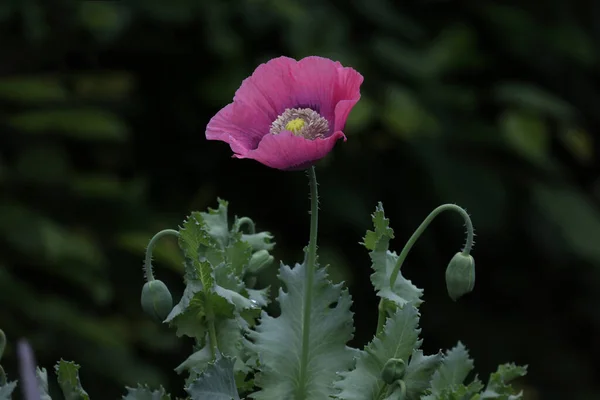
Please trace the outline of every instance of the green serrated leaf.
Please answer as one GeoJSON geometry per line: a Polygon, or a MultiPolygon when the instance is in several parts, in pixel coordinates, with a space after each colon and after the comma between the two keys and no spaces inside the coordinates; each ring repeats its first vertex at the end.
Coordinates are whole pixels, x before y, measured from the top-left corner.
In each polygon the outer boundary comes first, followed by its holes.
{"type": "Polygon", "coordinates": [[[394,252],[389,252],[389,242],[394,236],[393,231],[389,226],[389,220],[385,217],[383,207],[381,203],[379,203],[372,217],[374,226],[374,231],[367,231],[363,244],[370,252],[370,256],[374,272],[371,276],[371,281],[374,287],[377,291],[378,296],[388,300],[401,307],[408,303],[412,303],[417,307],[421,302],[422,290],[413,285],[411,281],[404,278],[401,272],[398,275],[393,287],[390,286],[391,276],[394,268],[398,259],[398,255],[394,252]]]}
{"type": "Polygon", "coordinates": [[[49,395],[47,370],[45,368],[41,368],[37,367],[36,370],[36,376],[38,383],[40,394],[40,400],[52,400],[51,396],[49,395]]]}
{"type": "Polygon", "coordinates": [[[241,239],[242,235],[241,233],[236,233],[231,236],[228,244],[225,250],[225,258],[229,266],[232,273],[239,277],[244,273],[248,266],[252,255],[252,247],[249,243],[245,242],[241,239]]]}
{"type": "Polygon", "coordinates": [[[407,400],[419,400],[426,390],[430,388],[432,378],[435,371],[440,365],[442,361],[442,355],[441,353],[425,356],[421,350],[414,350],[409,363],[406,369],[406,374],[404,378],[407,388],[407,400]]]}
{"type": "Polygon", "coordinates": [[[260,307],[264,307],[268,305],[269,303],[269,287],[262,289],[246,289],[247,292],[250,300],[260,307]]]}
{"type": "Polygon", "coordinates": [[[521,399],[523,395],[522,392],[516,392],[514,388],[510,385],[510,382],[517,378],[525,376],[527,372],[527,366],[518,366],[513,363],[500,365],[497,370],[497,371],[491,374],[488,384],[485,390],[481,395],[480,400],[489,399],[512,400],[521,399]]]}
{"type": "Polygon", "coordinates": [[[456,385],[442,389],[439,393],[433,393],[422,397],[422,400],[480,400],[479,393],[485,386],[480,381],[476,379],[467,386],[463,385],[465,384],[456,385]]]}
{"type": "Polygon", "coordinates": [[[253,234],[242,234],[241,240],[247,243],[252,247],[253,251],[265,250],[269,251],[273,249],[276,243],[272,242],[273,237],[270,232],[260,232],[253,234]]]}
{"type": "Polygon", "coordinates": [[[180,302],[173,309],[165,321],[177,327],[177,336],[185,335],[195,338],[197,343],[197,351],[179,366],[176,371],[190,370],[189,383],[204,371],[212,357],[207,336],[209,321],[213,323],[215,327],[219,351],[224,355],[235,358],[234,370],[236,379],[245,387],[247,386],[247,374],[251,371],[250,364],[256,366],[256,354],[248,346],[243,334],[250,326],[254,326],[263,306],[267,304],[267,290],[247,290],[243,278],[249,264],[253,249],[251,244],[242,240],[242,235],[235,226],[229,232],[227,216],[227,202],[219,199],[218,209],[210,209],[206,212],[193,212],[180,229],[179,243],[186,257],[186,288],[180,302]]]}
{"type": "Polygon", "coordinates": [[[227,246],[229,241],[229,231],[227,213],[228,202],[218,198],[218,209],[213,209],[209,208],[207,212],[202,212],[200,213],[207,227],[209,235],[215,239],[223,248],[227,246]]]}
{"type": "Polygon", "coordinates": [[[165,322],[177,327],[177,336],[187,336],[198,339],[202,339],[206,331],[206,301],[209,296],[212,311],[216,317],[233,318],[235,307],[224,298],[214,293],[204,291],[202,283],[199,281],[189,280],[179,303],[175,305],[165,320],[165,322]]]}
{"type": "Polygon", "coordinates": [[[215,240],[210,235],[200,212],[193,212],[180,229],[179,244],[185,256],[190,263],[185,264],[192,268],[187,271],[189,277],[193,279],[200,279],[202,284],[207,290],[211,289],[214,283],[212,275],[212,268],[206,256],[206,251],[210,248],[216,248],[215,240]]]}
{"type": "Polygon", "coordinates": [[[252,300],[242,295],[236,291],[228,289],[218,285],[216,285],[214,289],[216,294],[226,300],[236,308],[240,312],[247,309],[251,309],[258,308],[258,305],[252,300]]]}
{"type": "Polygon", "coordinates": [[[89,396],[86,391],[82,387],[80,381],[78,372],[81,367],[73,362],[71,362],[60,360],[54,368],[58,378],[58,383],[66,400],[89,400],[89,396]]]}
{"type": "Polygon", "coordinates": [[[12,382],[8,382],[4,385],[0,386],[0,400],[11,400],[12,398],[12,394],[17,385],[17,384],[16,380],[12,382]]]}
{"type": "Polygon", "coordinates": [[[155,390],[151,389],[147,386],[138,385],[138,387],[136,388],[127,387],[127,395],[123,396],[123,400],[169,400],[171,399],[170,395],[166,393],[165,389],[161,386],[160,388],[155,390]]]}
{"type": "Polygon", "coordinates": [[[248,323],[242,318],[238,317],[234,319],[222,319],[216,322],[215,328],[217,333],[219,350],[225,356],[235,359],[234,368],[234,373],[239,373],[245,377],[251,370],[250,366],[253,362],[249,359],[256,357],[251,348],[250,343],[244,336],[244,332],[248,332],[248,323]]]}
{"type": "Polygon", "coordinates": [[[281,315],[275,319],[263,312],[260,319],[260,324],[249,335],[253,343],[252,348],[260,357],[260,372],[256,379],[256,385],[262,389],[251,395],[252,398],[262,400],[277,400],[295,398],[298,392],[303,392],[308,399],[323,399],[333,394],[331,383],[337,379],[337,371],[347,370],[352,365],[353,351],[345,345],[352,337],[353,332],[350,294],[339,284],[335,285],[328,281],[325,269],[321,268],[316,269],[312,287],[306,289],[306,267],[304,263],[291,267],[281,264],[279,277],[288,291],[280,289],[278,300],[281,307],[281,315]],[[303,322],[304,295],[311,296],[312,302],[309,324],[310,334],[307,348],[303,348],[303,336],[305,324],[303,322]],[[303,350],[307,352],[306,376],[301,376],[301,363],[303,350]]]}
{"type": "Polygon", "coordinates": [[[469,373],[473,370],[474,364],[473,360],[469,358],[468,351],[460,341],[456,346],[450,350],[447,351],[440,367],[434,374],[431,384],[433,393],[440,393],[443,389],[452,387],[463,383],[469,373]]]}
{"type": "Polygon", "coordinates": [[[234,360],[228,357],[222,357],[214,363],[209,364],[205,371],[200,374],[185,390],[190,394],[192,400],[240,400],[237,390],[233,372],[234,360]]]}
{"type": "Polygon", "coordinates": [[[384,364],[391,358],[401,359],[407,361],[415,348],[420,347],[421,342],[418,338],[420,331],[418,327],[419,317],[417,309],[410,304],[402,308],[398,308],[392,316],[388,318],[381,334],[373,339],[364,351],[360,351],[356,359],[356,366],[353,370],[341,373],[342,379],[334,384],[338,391],[337,398],[347,400],[378,400],[383,399],[386,385],[382,379],[381,374],[384,364]]]}
{"type": "Polygon", "coordinates": [[[191,354],[185,361],[175,368],[175,371],[180,374],[187,370],[190,371],[195,370],[199,372],[203,371],[208,365],[212,359],[212,355],[211,353],[210,346],[206,345],[205,346],[191,354]]]}
{"type": "MultiPolygon", "coordinates": [[[[235,359],[234,368],[234,372],[240,373],[245,377],[250,371],[249,365],[253,362],[246,363],[254,355],[249,353],[249,348],[247,340],[242,334],[247,328],[247,323],[239,317],[234,319],[219,319],[215,324],[215,328],[219,350],[222,355],[235,359]]],[[[204,371],[212,360],[212,356],[208,339],[204,339],[204,346],[195,352],[174,370],[179,374],[186,370],[190,371],[192,380],[199,374],[204,371]]]]}

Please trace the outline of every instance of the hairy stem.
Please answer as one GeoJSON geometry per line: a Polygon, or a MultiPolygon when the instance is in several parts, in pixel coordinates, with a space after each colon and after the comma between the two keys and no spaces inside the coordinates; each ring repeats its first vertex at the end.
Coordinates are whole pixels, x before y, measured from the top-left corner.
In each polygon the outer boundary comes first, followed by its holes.
{"type": "Polygon", "coordinates": [[[306,261],[306,270],[303,315],[302,350],[300,365],[298,393],[295,399],[301,400],[306,398],[306,387],[305,383],[307,376],[309,350],[310,330],[310,319],[312,304],[312,293],[316,264],[318,224],[318,193],[316,175],[314,165],[308,171],[311,207],[310,214],[311,218],[310,227],[310,236],[306,261]]]}
{"type": "Polygon", "coordinates": [[[247,225],[250,234],[255,234],[255,225],[251,218],[245,217],[243,217],[238,220],[237,221],[236,227],[236,231],[238,231],[245,225],[247,225]]]}
{"type": "Polygon", "coordinates": [[[172,235],[178,238],[180,234],[177,230],[171,229],[166,229],[159,232],[153,236],[148,245],[146,251],[144,266],[146,277],[147,282],[155,280],[154,275],[152,268],[152,255],[154,248],[156,244],[161,238],[165,236],[172,235]]]}
{"type": "MultiPolygon", "coordinates": [[[[465,255],[469,255],[474,243],[474,231],[472,222],[467,212],[462,208],[454,204],[445,204],[438,207],[431,212],[411,236],[401,252],[390,277],[390,287],[393,288],[394,286],[402,265],[413,246],[432,221],[441,213],[445,211],[451,211],[456,212],[461,215],[465,223],[467,235],[465,245],[461,251],[465,255]]],[[[378,318],[377,335],[383,330],[386,318],[383,300],[381,298],[378,309],[379,313],[378,318]]]]}

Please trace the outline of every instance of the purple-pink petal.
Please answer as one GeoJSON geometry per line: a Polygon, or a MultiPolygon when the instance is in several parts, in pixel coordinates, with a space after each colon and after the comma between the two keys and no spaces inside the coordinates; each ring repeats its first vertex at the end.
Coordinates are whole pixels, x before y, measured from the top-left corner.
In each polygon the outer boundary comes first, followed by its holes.
{"type": "Polygon", "coordinates": [[[299,170],[307,168],[325,156],[332,150],[338,139],[342,139],[346,141],[345,135],[340,131],[335,132],[327,138],[310,140],[295,135],[289,131],[283,131],[277,135],[266,135],[256,149],[250,151],[243,155],[237,154],[233,157],[240,158],[246,158],[253,159],[269,167],[284,170],[299,170]]]}
{"type": "Polygon", "coordinates": [[[214,116],[206,127],[206,139],[226,141],[238,158],[251,158],[275,168],[288,169],[292,166],[282,160],[285,159],[308,166],[327,154],[339,138],[345,138],[342,132],[351,109],[360,100],[360,88],[363,78],[357,71],[325,58],[319,57],[307,57],[298,61],[287,57],[279,57],[259,66],[252,75],[244,80],[234,96],[233,102],[225,107],[214,116]],[[317,144],[298,144],[312,141],[298,136],[284,145],[269,134],[272,122],[288,108],[311,108],[328,120],[330,132],[317,144]],[[267,154],[267,152],[280,148],[285,149],[286,154],[267,154]],[[299,146],[295,154],[290,142],[299,146]],[[301,153],[310,158],[302,159],[301,153]]]}

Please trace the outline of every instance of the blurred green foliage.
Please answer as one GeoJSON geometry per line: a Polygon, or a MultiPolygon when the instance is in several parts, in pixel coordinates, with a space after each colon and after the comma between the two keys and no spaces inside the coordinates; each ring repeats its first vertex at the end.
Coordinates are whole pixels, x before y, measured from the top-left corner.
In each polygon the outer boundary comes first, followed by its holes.
{"type": "MultiPolygon", "coordinates": [[[[212,115],[231,100],[236,87],[258,64],[281,54],[298,58],[314,54],[337,59],[364,74],[363,97],[351,115],[346,131],[349,140],[319,165],[322,200],[320,254],[336,279],[349,282],[355,303],[357,344],[366,342],[375,330],[376,301],[368,282],[368,259],[358,246],[376,202],[382,200],[395,228],[397,250],[431,209],[441,203],[454,202],[469,209],[479,235],[474,254],[478,266],[476,291],[456,304],[446,298],[442,270],[462,241],[459,221],[442,216],[414,249],[405,266],[406,275],[427,289],[422,322],[426,350],[451,347],[459,338],[470,348],[478,370],[485,375],[503,361],[529,364],[526,399],[596,399],[600,394],[597,359],[600,354],[600,197],[598,58],[600,54],[599,5],[592,2],[495,2],[491,0],[468,2],[365,0],[208,0],[142,1],[6,0],[0,3],[2,61],[0,76],[0,324],[9,338],[5,367],[15,372],[14,344],[17,337],[28,336],[40,363],[48,368],[62,357],[82,364],[82,381],[92,397],[115,398],[137,382],[181,388],[181,378],[171,371],[190,353],[191,343],[177,340],[171,331],[148,320],[139,309],[144,245],[157,230],[176,227],[190,211],[212,205],[218,195],[229,200],[234,214],[248,215],[276,236],[276,255],[288,263],[299,261],[308,231],[306,184],[303,174],[273,171],[248,160],[232,160],[226,144],[204,141],[204,127],[212,115]]],[[[161,243],[156,251],[158,273],[178,298],[182,289],[175,284],[183,266],[175,243],[161,243]]],[[[274,269],[262,278],[274,283],[274,269]]]]}

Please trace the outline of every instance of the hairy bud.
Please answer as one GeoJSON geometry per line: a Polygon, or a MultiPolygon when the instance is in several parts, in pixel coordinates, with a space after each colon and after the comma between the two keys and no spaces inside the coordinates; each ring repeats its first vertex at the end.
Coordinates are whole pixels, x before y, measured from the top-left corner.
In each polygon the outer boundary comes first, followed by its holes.
{"type": "Polygon", "coordinates": [[[142,289],[141,300],[141,304],[144,311],[145,312],[156,320],[160,322],[164,321],[172,309],[173,305],[172,297],[170,292],[166,285],[161,280],[152,280],[145,283],[142,289]]]}
{"type": "Polygon", "coordinates": [[[451,260],[446,270],[446,283],[449,296],[455,301],[463,295],[472,291],[475,283],[475,265],[474,258],[470,255],[458,251],[451,260]]]}

